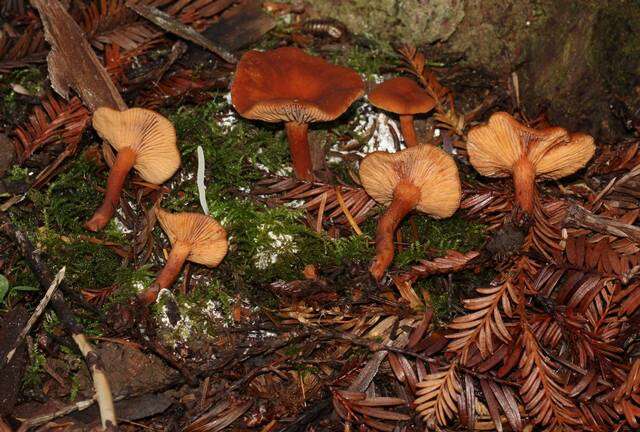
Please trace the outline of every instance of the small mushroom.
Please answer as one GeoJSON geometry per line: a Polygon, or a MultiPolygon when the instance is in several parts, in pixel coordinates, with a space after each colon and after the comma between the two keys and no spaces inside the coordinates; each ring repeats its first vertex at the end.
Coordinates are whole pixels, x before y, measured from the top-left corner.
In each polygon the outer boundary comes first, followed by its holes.
{"type": "Polygon", "coordinates": [[[431,111],[435,106],[436,102],[425,89],[418,85],[414,80],[404,77],[397,77],[385,81],[378,85],[369,93],[368,98],[371,104],[379,108],[399,115],[401,130],[407,147],[412,147],[418,145],[418,142],[414,126],[414,115],[431,111]]]}
{"type": "Polygon", "coordinates": [[[538,130],[524,126],[506,112],[497,112],[490,117],[488,124],[475,127],[469,132],[467,148],[471,164],[480,174],[490,177],[502,177],[513,176],[516,202],[525,215],[531,215],[534,207],[535,187],[535,179],[558,179],[574,173],[585,165],[594,154],[595,148],[592,136],[580,133],[571,134],[561,127],[552,127],[538,130]]]}
{"type": "Polygon", "coordinates": [[[186,260],[210,267],[217,267],[227,253],[228,244],[226,231],[216,220],[207,215],[195,213],[171,213],[158,208],[156,212],[159,223],[169,238],[172,248],[165,265],[152,285],[138,295],[143,304],[147,305],[153,303],[156,299],[160,290],[171,287],[177,278],[186,260]]]}
{"type": "Polygon", "coordinates": [[[404,216],[414,209],[436,218],[444,218],[453,215],[459,206],[461,197],[461,188],[457,166],[451,156],[435,146],[426,145],[409,148],[397,153],[375,152],[368,155],[362,160],[359,173],[362,184],[369,195],[378,202],[389,207],[379,220],[376,235],[376,255],[370,268],[371,275],[378,281],[391,263],[394,255],[393,234],[404,216]]]}
{"type": "Polygon", "coordinates": [[[93,116],[93,126],[97,133],[117,151],[117,155],[114,160],[108,177],[104,200],[102,204],[96,211],[90,220],[84,224],[87,229],[94,232],[104,228],[112,217],[118,204],[126,176],[133,166],[145,181],[155,184],[160,184],[166,181],[176,172],[180,165],[180,155],[176,145],[176,135],[174,127],[169,120],[157,113],[146,109],[133,108],[122,111],[101,107],[96,110],[93,116]]]}
{"type": "Polygon", "coordinates": [[[331,64],[321,58],[309,55],[297,48],[284,47],[263,52],[253,50],[244,54],[237,66],[235,77],[231,87],[232,103],[241,116],[251,119],[272,122],[284,122],[290,148],[295,175],[300,179],[313,180],[312,165],[307,135],[309,123],[334,120],[346,111],[350,105],[364,93],[364,84],[359,75],[353,70],[331,64]]]}

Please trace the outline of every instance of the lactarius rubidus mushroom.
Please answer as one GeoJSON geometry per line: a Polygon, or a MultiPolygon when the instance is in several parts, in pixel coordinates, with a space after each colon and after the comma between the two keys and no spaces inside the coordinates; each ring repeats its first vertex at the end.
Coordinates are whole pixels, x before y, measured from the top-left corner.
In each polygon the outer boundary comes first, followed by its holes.
{"type": "Polygon", "coordinates": [[[536,179],[559,179],[574,173],[584,166],[594,154],[595,148],[592,136],[580,133],[571,134],[561,127],[552,127],[538,130],[524,126],[507,113],[499,112],[492,115],[487,124],[473,128],[469,133],[467,146],[470,162],[480,174],[490,177],[503,177],[512,176],[514,182],[516,203],[526,215],[532,215],[536,191],[535,186],[536,179]]]}
{"type": "Polygon", "coordinates": [[[176,172],[180,165],[180,155],[176,145],[176,135],[174,127],[169,120],[157,113],[146,109],[136,108],[119,111],[104,107],[96,109],[93,117],[93,127],[101,137],[118,152],[109,174],[103,204],[98,208],[90,220],[86,222],[85,227],[91,231],[97,231],[105,227],[115,212],[126,177],[133,167],[145,181],[155,184],[160,184],[166,181],[176,172]]]}
{"type": "Polygon", "coordinates": [[[171,213],[158,208],[156,212],[158,221],[168,237],[172,247],[165,265],[152,285],[138,295],[143,304],[150,304],[155,301],[161,289],[170,288],[177,278],[185,262],[189,261],[209,267],[217,267],[227,253],[228,245],[226,230],[213,218],[204,214],[192,213],[171,213]]]}
{"type": "Polygon", "coordinates": [[[364,84],[359,75],[353,70],[331,64],[320,58],[306,54],[301,50],[290,46],[264,52],[250,51],[244,54],[237,66],[236,73],[231,88],[232,103],[241,116],[246,118],[270,122],[284,122],[290,149],[295,174],[299,179],[313,180],[312,164],[307,134],[309,123],[334,120],[346,111],[350,105],[364,93],[364,84]]]}
{"type": "Polygon", "coordinates": [[[389,207],[379,220],[376,233],[376,255],[369,270],[376,281],[380,279],[393,260],[394,252],[393,235],[401,220],[411,211],[415,209],[436,218],[445,218],[453,215],[459,206],[461,197],[461,188],[457,166],[451,156],[435,146],[426,145],[409,148],[397,153],[375,152],[368,155],[361,161],[359,174],[362,184],[368,194],[378,202],[389,207]]]}
{"type": "Polygon", "coordinates": [[[435,106],[436,102],[427,91],[417,84],[414,80],[404,77],[396,77],[383,82],[375,87],[369,94],[368,98],[371,104],[379,108],[399,115],[401,130],[407,147],[412,147],[418,145],[418,142],[414,126],[414,115],[431,111],[435,106]]]}

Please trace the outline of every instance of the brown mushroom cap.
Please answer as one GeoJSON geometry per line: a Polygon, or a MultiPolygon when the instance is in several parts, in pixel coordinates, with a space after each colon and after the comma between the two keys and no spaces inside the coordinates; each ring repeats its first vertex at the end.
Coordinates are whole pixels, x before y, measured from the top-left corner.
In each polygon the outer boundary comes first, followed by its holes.
{"type": "Polygon", "coordinates": [[[309,55],[297,48],[284,47],[263,52],[253,50],[244,54],[237,66],[235,77],[231,87],[232,102],[237,111],[246,118],[271,122],[294,122],[303,123],[333,120],[345,112],[350,105],[364,93],[364,85],[360,76],[353,70],[328,63],[321,58],[309,55]]]}
{"type": "Polygon", "coordinates": [[[362,184],[368,194],[378,202],[387,205],[391,203],[396,186],[403,181],[408,182],[418,187],[421,192],[421,197],[416,207],[420,211],[428,214],[436,218],[443,218],[451,216],[458,209],[461,198],[461,186],[457,167],[452,157],[440,149],[434,146],[415,146],[396,153],[375,152],[368,155],[361,161],[359,174],[362,184]]]}
{"type": "Polygon", "coordinates": [[[471,163],[480,174],[491,177],[503,177],[511,175],[514,164],[524,156],[528,159],[535,168],[537,177],[550,179],[558,179],[571,174],[582,168],[593,155],[595,151],[594,141],[592,137],[584,134],[569,134],[564,128],[556,127],[538,130],[524,126],[507,113],[499,112],[492,115],[486,125],[475,127],[469,132],[467,149],[471,163]]]}
{"type": "Polygon", "coordinates": [[[417,84],[414,80],[404,77],[397,77],[385,81],[378,85],[369,93],[368,98],[373,105],[384,110],[392,112],[401,115],[411,115],[428,112],[435,107],[435,100],[431,97],[427,91],[417,84]]]}
{"type": "Polygon", "coordinates": [[[160,184],[166,181],[176,172],[180,165],[180,154],[176,145],[176,133],[172,124],[168,119],[153,111],[140,108],[133,108],[122,111],[118,111],[104,106],[96,110],[93,116],[93,126],[100,136],[118,151],[127,147],[132,148],[137,154],[134,167],[143,179],[154,184],[160,184]]]}
{"type": "Polygon", "coordinates": [[[171,213],[161,209],[157,209],[156,214],[159,222],[162,228],[168,236],[172,246],[179,242],[185,243],[189,245],[191,249],[189,254],[186,260],[211,267],[215,267],[221,262],[227,252],[228,246],[227,235],[224,229],[216,220],[209,216],[197,213],[171,213]]]}

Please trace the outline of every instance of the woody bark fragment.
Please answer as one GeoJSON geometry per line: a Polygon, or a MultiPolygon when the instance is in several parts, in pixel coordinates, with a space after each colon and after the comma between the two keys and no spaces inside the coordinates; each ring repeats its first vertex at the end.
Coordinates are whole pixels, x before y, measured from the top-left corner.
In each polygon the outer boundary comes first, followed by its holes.
{"type": "Polygon", "coordinates": [[[53,89],[64,98],[68,100],[70,87],[76,91],[86,106],[92,111],[99,107],[104,106],[121,110],[126,109],[125,103],[106,71],[91,48],[82,31],[58,0],[31,0],[31,4],[38,10],[44,28],[45,38],[51,45],[51,50],[47,58],[49,75],[53,89]]]}

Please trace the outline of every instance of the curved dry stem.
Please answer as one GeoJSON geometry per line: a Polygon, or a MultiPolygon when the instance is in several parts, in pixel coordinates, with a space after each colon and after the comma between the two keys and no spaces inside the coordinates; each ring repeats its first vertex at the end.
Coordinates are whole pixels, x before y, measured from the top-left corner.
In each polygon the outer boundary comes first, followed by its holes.
{"type": "Polygon", "coordinates": [[[96,211],[90,220],[85,223],[85,227],[89,230],[95,232],[103,229],[112,217],[118,204],[123,186],[128,173],[134,165],[137,154],[132,148],[125,148],[118,152],[117,156],[109,174],[105,196],[102,204],[96,211]]]}
{"type": "Polygon", "coordinates": [[[390,205],[384,214],[379,220],[376,233],[376,255],[370,267],[370,272],[376,281],[380,280],[382,276],[393,260],[394,252],[393,236],[397,227],[401,221],[416,205],[420,198],[420,189],[411,183],[399,183],[394,191],[393,199],[390,205]]]}
{"type": "Polygon", "coordinates": [[[403,135],[406,147],[413,147],[418,145],[417,135],[416,134],[414,124],[414,115],[400,115],[400,125],[401,131],[403,135]]]}
{"type": "Polygon", "coordinates": [[[87,340],[85,335],[81,333],[72,334],[72,337],[78,346],[86,361],[92,375],[93,382],[96,393],[96,398],[99,408],[101,419],[103,430],[113,429],[117,424],[115,411],[110,386],[107,378],[99,362],[99,358],[93,347],[87,340]]]}
{"type": "Polygon", "coordinates": [[[312,181],[314,179],[310,152],[308,140],[308,123],[286,122],[285,127],[290,149],[294,171],[297,178],[312,181]]]}

